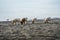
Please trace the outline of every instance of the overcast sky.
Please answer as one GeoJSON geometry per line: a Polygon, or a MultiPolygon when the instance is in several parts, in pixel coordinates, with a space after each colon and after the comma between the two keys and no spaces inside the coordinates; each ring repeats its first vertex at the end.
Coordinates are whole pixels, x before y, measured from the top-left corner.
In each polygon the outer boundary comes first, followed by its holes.
{"type": "Polygon", "coordinates": [[[40,18],[51,17],[60,17],[60,0],[0,0],[0,20],[6,20],[8,18],[10,19],[17,18],[21,17],[19,18],[24,17],[28,17],[29,19],[32,18],[37,17],[35,18],[39,18],[42,19],[40,18]]]}

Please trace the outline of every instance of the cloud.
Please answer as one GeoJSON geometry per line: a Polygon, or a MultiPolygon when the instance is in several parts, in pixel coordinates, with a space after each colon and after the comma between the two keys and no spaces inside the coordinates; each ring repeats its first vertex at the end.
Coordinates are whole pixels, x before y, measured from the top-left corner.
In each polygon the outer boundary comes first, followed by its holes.
{"type": "Polygon", "coordinates": [[[42,16],[52,16],[53,17],[53,16],[57,16],[58,17],[60,16],[60,0],[0,0],[0,17],[3,19],[3,18],[10,18],[11,15],[11,18],[15,18],[15,17],[25,17],[25,16],[34,17],[34,16],[37,16],[37,17],[42,17],[42,16]],[[7,16],[7,15],[9,15],[7,16]],[[8,17],[9,16],[9,17],[8,17]]]}

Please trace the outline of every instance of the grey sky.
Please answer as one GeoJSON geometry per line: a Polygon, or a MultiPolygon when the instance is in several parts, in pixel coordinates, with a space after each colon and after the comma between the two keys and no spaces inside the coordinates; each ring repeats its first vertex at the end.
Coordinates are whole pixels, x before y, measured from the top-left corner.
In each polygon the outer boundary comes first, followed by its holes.
{"type": "Polygon", "coordinates": [[[53,17],[60,17],[60,0],[0,0],[0,20],[6,20],[6,18],[12,19],[15,18],[24,17],[28,17],[29,19],[31,18],[38,17],[36,18],[41,18],[50,17],[48,16],[53,17]]]}

